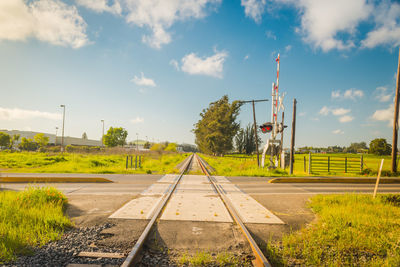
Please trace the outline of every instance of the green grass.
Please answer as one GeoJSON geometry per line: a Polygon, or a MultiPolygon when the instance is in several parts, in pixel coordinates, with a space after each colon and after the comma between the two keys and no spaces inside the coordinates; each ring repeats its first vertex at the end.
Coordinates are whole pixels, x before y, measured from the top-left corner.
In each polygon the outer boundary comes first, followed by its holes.
{"type": "Polygon", "coordinates": [[[56,189],[48,187],[44,188],[40,188],[29,187],[25,191],[19,192],[4,191],[0,193],[0,263],[2,263],[15,259],[16,255],[23,254],[29,254],[32,247],[43,245],[49,241],[58,239],[62,234],[65,228],[71,226],[70,220],[64,216],[64,211],[67,201],[66,197],[56,189]]]}
{"type": "Polygon", "coordinates": [[[280,243],[270,242],[267,248],[267,256],[276,266],[285,265],[316,266],[400,266],[400,195],[380,195],[374,200],[371,195],[351,194],[343,195],[319,195],[312,198],[309,205],[317,215],[316,222],[297,232],[284,236],[280,243]]]}
{"type": "MultiPolygon", "coordinates": [[[[35,152],[0,152],[0,168],[2,172],[37,173],[127,173],[156,173],[161,174],[178,172],[176,165],[185,159],[190,154],[172,153],[161,154],[157,153],[149,153],[142,156],[142,168],[134,169],[126,169],[126,155],[112,155],[90,154],[70,153],[58,154],[54,154],[35,152]]],[[[135,163],[135,156],[133,156],[133,166],[135,163]]]]}
{"type": "MultiPolygon", "coordinates": [[[[218,157],[206,155],[201,155],[215,170],[214,175],[233,176],[268,176],[273,177],[288,176],[288,169],[283,170],[279,169],[275,170],[270,170],[266,167],[263,169],[257,167],[257,160],[255,155],[250,156],[246,155],[229,155],[222,157],[218,157]]],[[[349,173],[345,173],[344,171],[336,172],[314,172],[310,175],[308,173],[308,154],[295,154],[294,171],[293,176],[334,176],[355,177],[363,176],[376,177],[381,159],[385,159],[382,174],[382,176],[391,176],[390,169],[391,165],[390,156],[380,156],[367,154],[363,155],[364,169],[368,169],[368,173],[353,172],[349,173]],[[304,171],[304,157],[306,157],[306,171],[304,171]]],[[[327,158],[327,156],[334,157],[338,157],[342,158],[346,157],[353,160],[359,160],[360,155],[356,154],[313,154],[313,158],[320,157],[327,158]]],[[[266,160],[267,167],[269,163],[269,159],[266,160]]]]}

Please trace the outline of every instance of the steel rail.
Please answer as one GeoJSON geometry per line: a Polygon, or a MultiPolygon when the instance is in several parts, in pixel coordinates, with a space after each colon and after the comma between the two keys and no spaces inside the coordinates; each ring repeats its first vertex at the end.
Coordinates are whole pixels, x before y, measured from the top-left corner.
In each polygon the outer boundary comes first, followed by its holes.
{"type": "Polygon", "coordinates": [[[254,255],[256,259],[254,263],[256,267],[261,266],[272,267],[268,261],[246,227],[240,218],[237,212],[231,203],[231,202],[226,196],[226,194],[220,185],[216,184],[214,178],[210,174],[205,166],[205,164],[201,158],[196,154],[195,154],[197,160],[198,160],[199,164],[203,171],[210,181],[220,196],[231,215],[234,220],[240,228],[250,245],[254,255]]]}
{"type": "Polygon", "coordinates": [[[150,232],[150,231],[159,215],[160,215],[164,207],[168,201],[175,190],[177,185],[186,171],[189,167],[193,159],[194,155],[193,153],[185,164],[178,178],[172,186],[172,188],[164,196],[162,200],[158,205],[153,216],[142,233],[141,235],[121,266],[122,267],[134,266],[134,262],[135,263],[150,232]]]}

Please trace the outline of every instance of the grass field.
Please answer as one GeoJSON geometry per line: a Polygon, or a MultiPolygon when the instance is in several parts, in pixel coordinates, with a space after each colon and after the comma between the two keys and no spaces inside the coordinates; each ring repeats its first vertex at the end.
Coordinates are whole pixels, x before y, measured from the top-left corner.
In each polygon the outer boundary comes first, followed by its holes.
{"type": "Polygon", "coordinates": [[[31,247],[43,245],[49,241],[58,239],[62,234],[65,228],[71,226],[70,220],[64,216],[64,211],[67,201],[64,195],[54,188],[35,188],[31,187],[21,192],[12,192],[10,191],[0,192],[0,262],[6,262],[14,259],[17,254],[29,254],[31,247]]]}
{"type": "MultiPolygon", "coordinates": [[[[74,153],[54,154],[35,152],[16,152],[12,153],[6,152],[0,152],[0,170],[3,172],[36,173],[121,173],[125,174],[136,173],[156,173],[161,174],[178,172],[175,166],[185,159],[190,154],[172,153],[167,153],[163,154],[155,153],[149,153],[142,156],[142,168],[132,169],[126,169],[126,155],[118,155],[86,154],[74,153]]],[[[132,160],[135,161],[135,155],[132,160]]]]}
{"type": "MultiPolygon", "coordinates": [[[[256,156],[238,155],[229,155],[222,157],[217,157],[206,155],[201,156],[216,170],[215,175],[236,176],[270,176],[275,177],[288,175],[288,169],[282,170],[272,170],[257,168],[257,163],[256,156]]],[[[363,155],[363,168],[364,172],[360,174],[359,167],[360,163],[352,162],[353,170],[357,168],[356,172],[349,172],[345,173],[344,169],[340,171],[332,171],[328,172],[323,170],[313,171],[311,175],[308,174],[308,154],[295,154],[294,171],[294,176],[343,176],[347,177],[362,176],[376,176],[377,174],[381,159],[385,159],[383,167],[382,176],[391,176],[390,170],[391,162],[390,156],[379,156],[367,154],[363,155]],[[306,168],[304,172],[304,158],[305,156],[306,168]]],[[[344,158],[348,157],[348,161],[360,161],[360,155],[356,154],[313,154],[312,157],[314,159],[318,158],[327,161],[327,157],[331,156],[331,162],[333,158],[340,158],[341,162],[340,165],[344,165],[344,158]]],[[[268,164],[269,160],[265,162],[268,164]]]]}
{"type": "Polygon", "coordinates": [[[317,215],[315,222],[303,229],[283,237],[281,242],[270,242],[267,247],[267,256],[272,262],[274,266],[285,266],[289,265],[304,266],[400,266],[400,195],[380,195],[374,200],[371,195],[351,194],[344,195],[319,195],[312,198],[309,205],[317,215]]]}

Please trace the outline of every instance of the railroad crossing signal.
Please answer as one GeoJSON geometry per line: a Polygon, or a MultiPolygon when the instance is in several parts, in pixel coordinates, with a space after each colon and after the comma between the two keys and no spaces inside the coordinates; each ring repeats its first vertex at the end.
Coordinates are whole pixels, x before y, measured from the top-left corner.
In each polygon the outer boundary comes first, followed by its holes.
{"type": "Polygon", "coordinates": [[[273,127],[272,123],[268,122],[263,124],[260,127],[262,132],[264,133],[268,133],[272,131],[273,129],[273,127]]]}

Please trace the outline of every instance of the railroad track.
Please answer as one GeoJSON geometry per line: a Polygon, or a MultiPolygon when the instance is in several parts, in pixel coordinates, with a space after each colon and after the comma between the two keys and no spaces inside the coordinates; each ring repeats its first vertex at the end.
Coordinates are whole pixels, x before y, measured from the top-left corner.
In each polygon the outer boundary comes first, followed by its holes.
{"type": "Polygon", "coordinates": [[[168,191],[164,195],[162,199],[156,208],[153,216],[145,228],[141,235],[121,266],[123,267],[134,266],[137,264],[140,258],[143,247],[148,237],[150,232],[158,218],[160,218],[169,200],[176,189],[184,174],[188,172],[195,161],[197,162],[205,176],[206,176],[223,202],[229,213],[244,235],[252,250],[255,259],[252,263],[256,266],[271,266],[254,240],[233,206],[230,201],[226,196],[226,194],[222,188],[210,174],[207,168],[207,164],[197,154],[193,154],[185,161],[177,180],[170,186],[168,191]]]}

